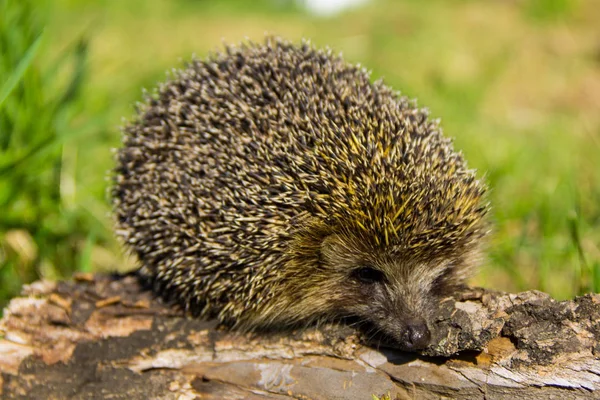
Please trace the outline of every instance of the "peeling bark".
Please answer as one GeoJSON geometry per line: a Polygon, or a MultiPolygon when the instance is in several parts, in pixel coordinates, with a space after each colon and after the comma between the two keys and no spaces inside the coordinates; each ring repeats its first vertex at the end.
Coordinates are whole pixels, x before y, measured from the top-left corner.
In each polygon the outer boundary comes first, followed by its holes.
{"type": "Polygon", "coordinates": [[[511,294],[468,288],[456,298],[444,301],[434,324],[434,345],[419,354],[406,353],[374,343],[364,344],[360,334],[344,326],[327,326],[317,329],[256,335],[228,332],[217,327],[215,323],[190,318],[144,291],[133,276],[116,277],[79,275],[71,282],[37,282],[24,288],[23,296],[11,301],[0,324],[0,397],[4,399],[197,399],[366,399],[387,394],[392,398],[523,399],[567,399],[600,398],[600,295],[588,295],[560,302],[538,291],[511,294]]]}

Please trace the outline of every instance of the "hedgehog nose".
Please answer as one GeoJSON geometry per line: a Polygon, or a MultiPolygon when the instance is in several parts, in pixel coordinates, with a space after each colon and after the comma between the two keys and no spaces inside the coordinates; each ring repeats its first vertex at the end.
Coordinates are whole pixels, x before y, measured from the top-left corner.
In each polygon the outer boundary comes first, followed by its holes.
{"type": "Polygon", "coordinates": [[[425,322],[420,320],[411,320],[413,321],[408,321],[406,330],[403,335],[403,341],[404,347],[408,350],[414,350],[426,348],[429,343],[431,336],[430,332],[425,322]]]}

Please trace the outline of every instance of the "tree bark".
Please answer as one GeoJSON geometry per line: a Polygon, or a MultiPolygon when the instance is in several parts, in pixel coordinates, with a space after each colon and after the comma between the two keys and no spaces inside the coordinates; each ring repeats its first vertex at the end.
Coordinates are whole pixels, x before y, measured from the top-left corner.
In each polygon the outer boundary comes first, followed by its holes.
{"type": "Polygon", "coordinates": [[[467,288],[455,298],[445,300],[434,323],[433,345],[417,355],[374,344],[367,345],[360,334],[345,326],[328,326],[290,332],[247,334],[225,331],[214,323],[194,319],[155,298],[140,286],[135,276],[105,276],[79,275],[69,282],[40,281],[25,287],[22,296],[11,300],[0,323],[0,397],[4,399],[197,399],[370,399],[377,397],[408,399],[569,399],[600,398],[600,295],[588,295],[559,303],[544,293],[535,291],[513,294],[467,288]]]}

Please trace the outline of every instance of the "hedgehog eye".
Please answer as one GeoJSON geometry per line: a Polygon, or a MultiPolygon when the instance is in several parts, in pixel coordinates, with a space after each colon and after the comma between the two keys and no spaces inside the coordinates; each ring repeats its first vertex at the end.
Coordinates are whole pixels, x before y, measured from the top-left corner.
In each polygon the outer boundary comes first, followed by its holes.
{"type": "Polygon", "coordinates": [[[384,281],[384,274],[380,271],[370,267],[364,266],[359,268],[358,268],[353,271],[353,277],[362,283],[371,284],[384,281]]]}

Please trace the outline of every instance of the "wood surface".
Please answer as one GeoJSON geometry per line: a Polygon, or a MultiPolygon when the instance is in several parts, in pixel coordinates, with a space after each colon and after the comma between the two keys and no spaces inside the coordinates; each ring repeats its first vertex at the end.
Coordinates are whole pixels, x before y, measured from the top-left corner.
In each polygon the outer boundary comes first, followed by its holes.
{"type": "Polygon", "coordinates": [[[140,286],[135,276],[79,275],[66,282],[40,281],[25,287],[21,296],[13,299],[5,310],[0,325],[0,399],[371,399],[386,396],[391,399],[571,399],[600,398],[600,295],[596,294],[559,302],[541,292],[533,291],[514,294],[467,288],[455,298],[445,300],[433,324],[433,345],[420,354],[406,353],[374,342],[366,343],[361,334],[341,325],[275,333],[247,334],[226,331],[215,324],[193,318],[156,298],[140,286]]]}

